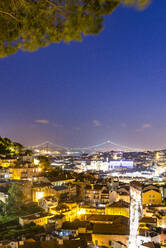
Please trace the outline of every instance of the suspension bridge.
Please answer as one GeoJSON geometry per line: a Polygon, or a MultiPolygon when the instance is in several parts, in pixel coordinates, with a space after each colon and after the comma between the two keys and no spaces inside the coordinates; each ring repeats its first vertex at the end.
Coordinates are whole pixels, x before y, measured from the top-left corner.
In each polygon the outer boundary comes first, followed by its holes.
{"type": "Polygon", "coordinates": [[[32,146],[29,148],[34,149],[45,149],[50,150],[48,149],[56,150],[73,151],[83,151],[81,152],[94,151],[112,150],[127,151],[141,151],[144,149],[130,147],[123,145],[118,144],[110,140],[108,140],[101,143],[94,145],[83,147],[77,147],[65,146],[53,143],[54,142],[46,141],[37,145],[32,146]]]}

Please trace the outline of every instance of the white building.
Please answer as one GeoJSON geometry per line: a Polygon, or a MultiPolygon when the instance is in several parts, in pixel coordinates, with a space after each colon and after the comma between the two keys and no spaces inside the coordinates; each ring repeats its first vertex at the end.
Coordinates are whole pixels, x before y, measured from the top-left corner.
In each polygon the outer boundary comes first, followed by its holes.
{"type": "Polygon", "coordinates": [[[133,161],[91,161],[90,165],[87,165],[87,170],[104,171],[108,171],[118,169],[120,168],[125,169],[132,169],[134,165],[133,161]]]}

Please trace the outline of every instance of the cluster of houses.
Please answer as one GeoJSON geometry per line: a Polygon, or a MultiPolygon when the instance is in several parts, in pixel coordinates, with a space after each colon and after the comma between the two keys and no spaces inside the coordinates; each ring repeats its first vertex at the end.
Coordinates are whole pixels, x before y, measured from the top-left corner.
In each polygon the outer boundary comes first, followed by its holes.
{"type": "MultiPolygon", "coordinates": [[[[97,247],[120,248],[124,248],[128,247],[129,237],[131,233],[130,226],[130,183],[126,183],[108,178],[102,179],[93,175],[90,179],[86,177],[81,180],[76,178],[63,178],[59,180],[56,178],[48,178],[41,175],[41,170],[32,163],[28,163],[21,167],[16,167],[5,165],[0,172],[0,200],[5,204],[8,197],[7,192],[4,190],[7,184],[17,182],[22,186],[27,202],[34,202],[40,206],[43,211],[18,217],[19,223],[22,227],[31,223],[44,227],[46,235],[40,234],[37,237],[33,236],[27,239],[19,236],[20,240],[0,240],[0,247],[39,247],[97,247]]],[[[166,196],[165,183],[157,183],[144,181],[141,192],[142,206],[142,215],[139,221],[138,234],[138,238],[140,241],[140,248],[151,247],[166,247],[166,206],[165,202],[166,196]]]]}

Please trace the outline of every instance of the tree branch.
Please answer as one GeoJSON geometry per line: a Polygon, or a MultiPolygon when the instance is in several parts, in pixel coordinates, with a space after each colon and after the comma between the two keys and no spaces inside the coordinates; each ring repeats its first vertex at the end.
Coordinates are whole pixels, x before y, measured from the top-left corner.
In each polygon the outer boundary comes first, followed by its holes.
{"type": "Polygon", "coordinates": [[[17,22],[18,20],[18,19],[10,13],[0,10],[0,13],[8,16],[16,20],[17,22]]]}

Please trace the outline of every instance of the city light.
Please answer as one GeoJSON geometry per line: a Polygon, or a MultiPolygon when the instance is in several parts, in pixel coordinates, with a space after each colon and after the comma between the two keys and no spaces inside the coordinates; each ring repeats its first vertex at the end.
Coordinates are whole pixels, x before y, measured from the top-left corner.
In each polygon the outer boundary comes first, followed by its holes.
{"type": "Polygon", "coordinates": [[[77,212],[78,215],[82,215],[85,214],[85,209],[82,208],[78,210],[80,211],[77,212]]]}
{"type": "Polygon", "coordinates": [[[166,247],[166,131],[165,62],[166,44],[165,21],[166,1],[138,0],[12,0],[0,0],[0,56],[1,60],[0,81],[1,90],[0,105],[1,112],[0,123],[0,248],[54,247],[97,248],[161,248],[166,247]]]}
{"type": "Polygon", "coordinates": [[[36,192],[36,199],[39,200],[44,197],[44,192],[36,192]]]}
{"type": "Polygon", "coordinates": [[[35,158],[34,159],[34,165],[37,165],[35,166],[39,165],[39,160],[35,158]]]}

